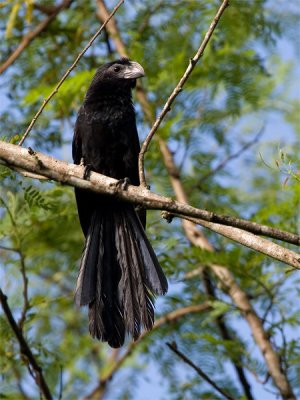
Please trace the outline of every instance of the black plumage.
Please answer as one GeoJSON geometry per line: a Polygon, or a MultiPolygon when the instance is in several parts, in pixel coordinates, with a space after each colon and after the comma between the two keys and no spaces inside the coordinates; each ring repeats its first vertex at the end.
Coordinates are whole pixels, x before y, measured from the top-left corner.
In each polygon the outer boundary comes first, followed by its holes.
{"type": "MultiPolygon", "coordinates": [[[[91,336],[106,342],[113,347],[119,347],[123,344],[126,332],[136,340],[139,336],[142,328],[151,329],[154,322],[154,296],[167,292],[167,281],[144,231],[144,219],[142,214],[137,215],[133,205],[102,195],[76,188],[75,192],[80,222],[86,241],[81,261],[75,296],[76,305],[89,305],[89,328],[91,336]]],[[[73,159],[76,164],[83,163],[87,169],[118,179],[129,178],[131,184],[139,185],[138,166],[139,143],[136,125],[134,106],[132,102],[131,91],[135,86],[136,79],[144,75],[143,68],[137,63],[124,58],[107,64],[98,69],[87,92],[83,105],[79,111],[75,127],[73,142],[73,159]]]]}

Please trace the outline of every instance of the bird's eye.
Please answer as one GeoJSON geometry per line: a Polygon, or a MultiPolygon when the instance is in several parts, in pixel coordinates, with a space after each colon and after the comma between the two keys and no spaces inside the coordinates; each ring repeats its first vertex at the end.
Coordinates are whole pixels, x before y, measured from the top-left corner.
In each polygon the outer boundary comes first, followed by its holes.
{"type": "Polygon", "coordinates": [[[114,68],[114,72],[119,72],[121,68],[119,67],[121,66],[115,66],[114,68]]]}

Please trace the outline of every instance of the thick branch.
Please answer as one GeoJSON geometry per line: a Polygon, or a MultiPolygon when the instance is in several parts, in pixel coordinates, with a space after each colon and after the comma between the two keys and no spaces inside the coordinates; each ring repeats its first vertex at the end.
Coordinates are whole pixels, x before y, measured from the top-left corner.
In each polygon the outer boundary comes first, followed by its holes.
{"type": "Polygon", "coordinates": [[[36,383],[39,387],[41,392],[47,400],[52,400],[52,396],[43,374],[41,366],[39,365],[28,344],[23,335],[21,328],[19,328],[13,316],[9,306],[7,302],[7,297],[0,288],[0,301],[4,312],[7,318],[8,322],[12,329],[19,343],[20,347],[20,351],[22,355],[26,357],[29,363],[28,367],[30,371],[34,378],[36,383]],[[33,371],[29,368],[32,367],[33,371]]]}
{"type": "Polygon", "coordinates": [[[144,156],[154,135],[168,111],[170,111],[171,106],[177,96],[182,90],[183,87],[203,53],[218,23],[224,11],[229,4],[229,0],[223,0],[223,1],[208,30],[199,48],[193,58],[191,58],[188,66],[185,72],[177,85],[168,99],[166,103],[161,112],[157,118],[145,140],[141,148],[139,156],[139,167],[140,183],[142,186],[146,186],[146,181],[144,171],[144,156]]]}
{"type": "Polygon", "coordinates": [[[16,49],[12,52],[8,58],[0,67],[0,74],[4,72],[20,55],[29,44],[42,32],[46,29],[61,11],[69,7],[74,0],[65,0],[58,6],[53,8],[53,9],[49,16],[39,23],[36,28],[29,32],[24,36],[16,49]]]}
{"type": "Polygon", "coordinates": [[[288,399],[295,400],[296,398],[286,376],[282,371],[278,354],[274,350],[267,334],[264,330],[261,320],[252,306],[247,295],[238,285],[235,281],[230,271],[225,267],[217,265],[212,265],[210,267],[219,279],[226,289],[228,293],[247,321],[250,327],[256,343],[260,349],[268,367],[269,372],[274,382],[281,394],[283,399],[288,399]]]}
{"type": "Polygon", "coordinates": [[[60,87],[66,79],[72,70],[74,69],[81,58],[90,47],[106,26],[109,21],[117,11],[124,2],[124,0],[120,0],[106,20],[103,24],[94,35],[82,51],[80,52],[71,66],[65,73],[61,79],[47,98],[43,102],[40,108],[33,118],[30,124],[26,130],[22,138],[19,143],[20,147],[23,144],[26,138],[33,127],[36,121],[48,103],[51,99],[58,91],[60,87]]]}
{"type": "MultiPolygon", "coordinates": [[[[226,220],[227,216],[222,216],[206,210],[198,209],[193,207],[156,194],[149,191],[148,189],[129,185],[127,190],[123,190],[116,185],[117,180],[92,172],[89,180],[83,180],[84,167],[77,165],[66,163],[40,153],[36,153],[31,149],[24,149],[18,146],[10,144],[4,142],[0,142],[0,159],[3,163],[12,168],[22,169],[34,173],[45,176],[50,179],[63,183],[104,194],[115,196],[125,201],[131,202],[142,205],[150,209],[158,209],[168,211],[174,214],[197,218],[204,221],[213,222],[217,220],[226,220]]],[[[294,252],[268,241],[270,245],[266,248],[267,244],[267,240],[258,237],[247,242],[242,242],[237,234],[233,237],[230,228],[217,224],[210,223],[207,227],[212,230],[256,250],[261,251],[270,256],[288,264],[296,268],[300,269],[300,256],[294,252]],[[263,245],[256,244],[262,240],[263,245]]],[[[238,225],[241,220],[231,217],[232,224],[238,225]]],[[[241,231],[245,239],[247,232],[241,231]]]]}

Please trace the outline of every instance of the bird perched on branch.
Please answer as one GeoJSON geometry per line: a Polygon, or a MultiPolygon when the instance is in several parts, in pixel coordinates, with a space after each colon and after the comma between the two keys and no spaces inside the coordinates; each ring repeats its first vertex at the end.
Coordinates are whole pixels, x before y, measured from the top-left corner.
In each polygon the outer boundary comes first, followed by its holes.
{"type": "MultiPolygon", "coordinates": [[[[78,306],[89,305],[89,328],[91,336],[107,343],[112,347],[117,348],[123,345],[126,332],[135,340],[139,337],[142,327],[148,330],[152,328],[154,321],[154,295],[165,294],[168,286],[167,281],[145,233],[145,219],[141,213],[137,214],[133,205],[113,198],[77,188],[75,192],[80,222],[85,238],[85,245],[82,256],[76,290],[75,301],[78,306]]],[[[128,179],[132,185],[139,185],[138,164],[139,145],[134,108],[131,93],[136,84],[136,79],[144,76],[144,71],[140,64],[124,58],[101,66],[97,71],[86,94],[83,105],[79,111],[75,127],[72,151],[75,164],[83,163],[87,171],[94,171],[121,180],[128,179]]]]}

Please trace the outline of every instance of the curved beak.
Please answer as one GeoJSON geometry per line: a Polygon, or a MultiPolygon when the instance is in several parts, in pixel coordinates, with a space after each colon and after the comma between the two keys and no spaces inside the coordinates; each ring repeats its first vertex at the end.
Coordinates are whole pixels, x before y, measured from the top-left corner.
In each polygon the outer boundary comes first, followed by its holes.
{"type": "Polygon", "coordinates": [[[124,72],[124,78],[127,79],[134,79],[139,78],[145,76],[145,73],[143,67],[138,63],[134,61],[130,61],[130,65],[126,67],[126,69],[124,72]]]}

